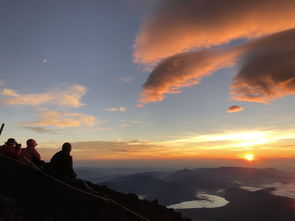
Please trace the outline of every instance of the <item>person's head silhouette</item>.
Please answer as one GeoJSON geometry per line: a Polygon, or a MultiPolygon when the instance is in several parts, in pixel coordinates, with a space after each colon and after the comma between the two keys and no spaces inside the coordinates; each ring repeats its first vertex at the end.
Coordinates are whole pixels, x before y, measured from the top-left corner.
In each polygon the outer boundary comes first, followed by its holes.
{"type": "Polygon", "coordinates": [[[5,144],[11,146],[9,145],[13,146],[17,144],[16,140],[14,138],[10,138],[6,141],[8,142],[5,142],[5,144]]]}
{"type": "Polygon", "coordinates": [[[27,147],[36,147],[37,146],[37,142],[33,139],[29,139],[26,141],[27,147]]]}
{"type": "Polygon", "coordinates": [[[70,153],[72,148],[70,143],[67,142],[63,144],[62,148],[62,152],[64,152],[68,154],[70,153]]]}

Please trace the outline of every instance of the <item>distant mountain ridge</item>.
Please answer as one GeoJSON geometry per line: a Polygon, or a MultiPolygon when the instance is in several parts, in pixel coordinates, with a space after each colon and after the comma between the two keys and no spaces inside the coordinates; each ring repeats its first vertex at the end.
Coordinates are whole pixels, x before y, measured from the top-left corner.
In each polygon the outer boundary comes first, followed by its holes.
{"type": "Polygon", "coordinates": [[[268,184],[281,183],[295,183],[295,173],[281,171],[271,168],[262,169],[235,167],[221,167],[219,168],[209,168],[185,169],[172,172],[146,172],[129,175],[116,178],[103,183],[114,189],[127,193],[135,193],[141,195],[150,200],[157,199],[166,206],[183,202],[199,200],[195,194],[201,192],[220,196],[230,203],[222,207],[212,208],[178,209],[184,216],[190,218],[194,221],[295,221],[295,200],[287,197],[273,195],[272,192],[276,188],[267,188],[268,184]],[[249,186],[265,187],[260,190],[251,192],[242,188],[249,186]]]}
{"type": "Polygon", "coordinates": [[[236,167],[221,167],[219,168],[210,168],[186,169],[173,172],[148,172],[133,174],[115,178],[103,183],[113,189],[127,193],[134,193],[146,196],[146,198],[152,200],[157,198],[161,204],[169,205],[185,201],[196,200],[195,194],[198,192],[205,192],[223,196],[220,190],[224,189],[233,188],[250,185],[261,185],[280,182],[282,183],[295,182],[295,174],[285,172],[270,168],[263,169],[236,167]]]}
{"type": "MultiPolygon", "coordinates": [[[[78,221],[83,220],[90,221],[94,220],[105,221],[138,221],[142,219],[128,211],[108,201],[102,200],[72,189],[53,180],[36,170],[28,166],[20,164],[0,156],[0,220],[7,221],[57,221],[61,220],[78,221]]],[[[177,213],[172,210],[160,205],[155,202],[150,202],[146,200],[139,200],[137,196],[133,194],[125,194],[88,182],[88,185],[101,196],[111,199],[140,215],[152,221],[188,221],[191,219],[186,219],[181,217],[180,213],[177,213]]]]}

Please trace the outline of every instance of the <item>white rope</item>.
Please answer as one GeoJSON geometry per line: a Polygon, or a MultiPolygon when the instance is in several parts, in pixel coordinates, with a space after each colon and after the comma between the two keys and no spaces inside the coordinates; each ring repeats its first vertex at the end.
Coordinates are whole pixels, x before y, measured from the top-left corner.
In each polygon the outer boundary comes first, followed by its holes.
{"type": "MultiPolygon", "coordinates": [[[[44,175],[55,181],[64,185],[79,192],[89,195],[95,198],[103,200],[107,202],[109,202],[123,209],[140,218],[145,221],[152,221],[147,218],[126,207],[111,199],[107,198],[94,194],[90,193],[79,188],[73,186],[58,179],[46,173],[37,166],[27,158],[25,156],[24,158],[31,166],[32,164],[32,167],[44,175]]],[[[10,160],[20,163],[19,161],[11,158],[7,156],[0,153],[0,155],[10,160]]]]}

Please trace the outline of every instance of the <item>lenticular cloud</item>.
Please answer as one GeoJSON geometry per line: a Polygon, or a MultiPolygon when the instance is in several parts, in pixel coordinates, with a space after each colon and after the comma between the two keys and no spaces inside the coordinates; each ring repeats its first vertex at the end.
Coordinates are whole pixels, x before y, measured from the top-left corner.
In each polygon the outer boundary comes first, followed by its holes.
{"type": "Polygon", "coordinates": [[[234,100],[264,103],[269,103],[278,98],[293,94],[295,94],[295,29],[290,30],[278,33],[265,37],[255,41],[247,46],[246,50],[241,59],[241,68],[231,84],[231,98],[234,100]]]}
{"type": "Polygon", "coordinates": [[[289,29],[295,26],[295,0],[257,0],[253,1],[245,0],[181,0],[165,0],[162,4],[147,20],[142,26],[136,39],[135,44],[134,58],[137,62],[144,63],[153,62],[193,48],[198,48],[209,47],[226,43],[239,38],[255,38],[267,34],[289,29]]]}
{"type": "Polygon", "coordinates": [[[182,88],[197,84],[205,77],[220,69],[236,66],[238,72],[230,86],[231,90],[231,99],[235,100],[253,102],[268,103],[280,97],[295,93],[295,67],[293,63],[295,56],[295,39],[294,35],[295,19],[295,0],[259,0],[255,1],[241,0],[167,0],[152,14],[142,26],[136,39],[134,47],[134,58],[136,62],[146,64],[154,63],[155,67],[143,86],[143,91],[139,100],[141,104],[162,101],[167,94],[180,93],[182,88]],[[242,43],[233,45],[227,43],[240,38],[244,39],[242,43]]]}

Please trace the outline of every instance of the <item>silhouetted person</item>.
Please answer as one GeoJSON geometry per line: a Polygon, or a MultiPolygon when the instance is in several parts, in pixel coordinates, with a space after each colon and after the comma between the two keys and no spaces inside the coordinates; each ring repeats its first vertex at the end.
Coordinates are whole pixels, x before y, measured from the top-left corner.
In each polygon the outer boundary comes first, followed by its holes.
{"type": "Polygon", "coordinates": [[[50,163],[50,170],[53,175],[59,178],[76,178],[76,174],[73,169],[73,162],[72,157],[70,154],[72,148],[70,143],[64,143],[62,147],[62,150],[58,152],[51,158],[50,163]]]}
{"type": "Polygon", "coordinates": [[[28,139],[26,143],[27,145],[27,147],[26,148],[22,148],[21,151],[19,158],[20,161],[27,164],[31,164],[29,163],[31,162],[40,167],[41,166],[45,163],[45,162],[41,160],[41,156],[40,155],[35,148],[38,144],[37,143],[34,139],[28,139]]]}
{"type": "Polygon", "coordinates": [[[14,138],[10,138],[6,141],[4,145],[0,147],[0,153],[1,153],[11,158],[15,159],[19,159],[21,148],[21,144],[18,144],[14,138]]]}
{"type": "Polygon", "coordinates": [[[62,150],[56,153],[51,159],[49,165],[45,166],[45,169],[43,166],[43,170],[48,173],[49,173],[67,183],[71,185],[84,190],[90,192],[94,194],[98,193],[92,189],[87,183],[87,182],[81,179],[77,178],[77,176],[73,169],[73,162],[72,157],[70,154],[72,148],[70,143],[64,143],[62,147],[62,150]]]}

